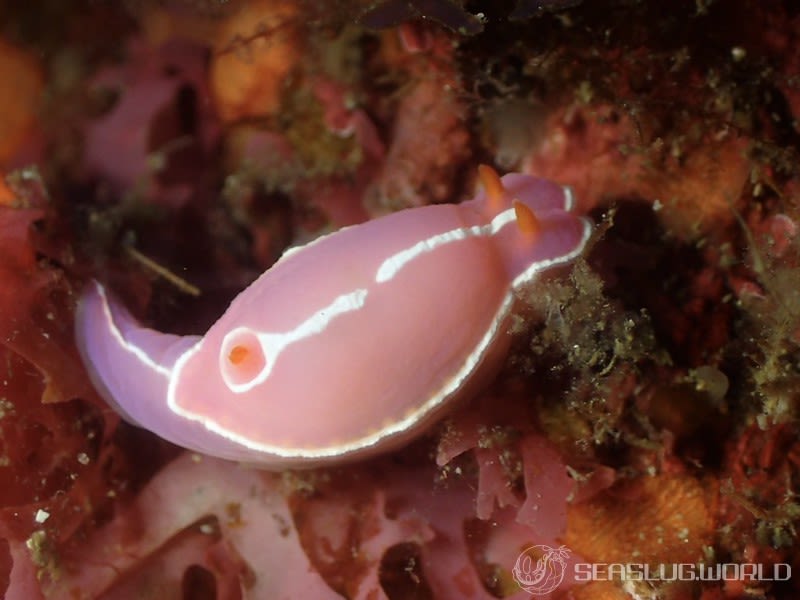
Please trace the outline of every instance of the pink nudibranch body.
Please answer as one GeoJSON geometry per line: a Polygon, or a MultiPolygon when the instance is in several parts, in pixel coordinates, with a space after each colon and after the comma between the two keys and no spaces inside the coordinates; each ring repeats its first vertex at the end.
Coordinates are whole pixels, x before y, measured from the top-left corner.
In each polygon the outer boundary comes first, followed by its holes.
{"type": "Polygon", "coordinates": [[[238,296],[204,336],[174,336],[142,327],[97,281],[88,286],[79,304],[75,325],[79,348],[96,387],[126,419],[179,445],[202,453],[272,468],[312,466],[380,453],[402,444],[422,431],[458,398],[469,395],[496,373],[508,349],[508,321],[517,288],[532,283],[543,270],[570,262],[582,252],[592,230],[589,221],[574,214],[571,191],[547,180],[513,173],[500,178],[489,168],[481,169],[485,189],[472,200],[456,205],[435,205],[409,209],[338,231],[290,251],[238,296]]]}

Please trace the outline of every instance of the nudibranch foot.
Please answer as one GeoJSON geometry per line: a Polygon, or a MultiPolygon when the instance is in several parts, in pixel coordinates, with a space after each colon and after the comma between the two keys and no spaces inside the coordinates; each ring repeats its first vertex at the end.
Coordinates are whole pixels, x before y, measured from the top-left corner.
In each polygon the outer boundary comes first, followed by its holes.
{"type": "Polygon", "coordinates": [[[80,302],[76,320],[77,339],[85,363],[99,392],[128,420],[175,443],[200,452],[270,468],[314,466],[368,456],[394,448],[419,434],[459,399],[474,393],[497,373],[509,344],[508,324],[517,288],[532,284],[541,272],[570,262],[582,253],[592,229],[588,220],[575,214],[572,193],[565,187],[528,175],[510,174],[501,178],[487,166],[479,170],[484,189],[472,200],[456,205],[437,205],[410,209],[333,233],[287,253],[238,296],[205,335],[184,337],[156,332],[139,324],[98,282],[88,286],[80,302]]]}

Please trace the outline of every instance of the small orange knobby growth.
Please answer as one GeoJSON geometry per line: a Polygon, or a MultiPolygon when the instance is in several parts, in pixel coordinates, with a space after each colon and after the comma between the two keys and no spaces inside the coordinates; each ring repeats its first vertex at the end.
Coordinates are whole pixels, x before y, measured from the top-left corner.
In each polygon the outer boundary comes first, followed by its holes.
{"type": "Polygon", "coordinates": [[[41,66],[33,56],[0,38],[0,78],[3,82],[3,91],[0,95],[0,166],[7,165],[25,141],[37,119],[37,108],[44,84],[41,66]]]}
{"type": "Polygon", "coordinates": [[[262,0],[245,3],[239,11],[227,18],[218,30],[214,43],[214,55],[211,66],[210,84],[220,118],[227,123],[251,117],[271,116],[278,111],[286,82],[299,57],[299,46],[297,6],[288,0],[262,0]]]}
{"type": "Polygon", "coordinates": [[[10,207],[14,204],[15,200],[15,196],[7,184],[2,176],[0,174],[0,206],[5,206],[10,207]]]}

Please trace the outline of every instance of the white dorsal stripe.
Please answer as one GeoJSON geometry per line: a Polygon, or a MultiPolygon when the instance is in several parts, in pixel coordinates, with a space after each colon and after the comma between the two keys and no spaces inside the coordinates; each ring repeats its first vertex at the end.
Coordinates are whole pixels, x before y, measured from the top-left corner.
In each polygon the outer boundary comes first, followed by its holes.
{"type": "Polygon", "coordinates": [[[567,186],[561,186],[564,194],[564,210],[568,212],[572,212],[575,206],[575,198],[574,193],[571,187],[567,186]]]}
{"type": "Polygon", "coordinates": [[[499,213],[489,224],[481,226],[475,226],[459,228],[435,235],[420,241],[409,248],[400,251],[386,259],[378,268],[375,278],[376,283],[383,283],[390,280],[407,264],[416,258],[448,243],[459,241],[472,237],[490,236],[495,234],[506,225],[515,221],[515,212],[512,208],[499,213]]]}
{"type": "Polygon", "coordinates": [[[266,380],[269,376],[276,362],[285,349],[295,342],[314,336],[324,331],[336,317],[346,313],[358,310],[363,307],[368,293],[367,289],[358,289],[352,292],[338,296],[327,306],[319,310],[292,330],[281,333],[261,332],[245,327],[239,327],[229,332],[223,340],[220,355],[220,369],[223,379],[230,390],[235,393],[245,393],[266,380]],[[253,334],[257,336],[265,358],[264,368],[250,381],[238,384],[230,380],[227,374],[224,362],[227,358],[230,340],[243,332],[253,334]]]}

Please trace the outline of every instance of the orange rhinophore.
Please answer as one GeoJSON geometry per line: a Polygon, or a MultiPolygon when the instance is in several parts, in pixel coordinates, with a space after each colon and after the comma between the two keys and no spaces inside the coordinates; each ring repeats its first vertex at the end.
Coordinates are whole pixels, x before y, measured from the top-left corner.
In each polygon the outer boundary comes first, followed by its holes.
{"type": "Polygon", "coordinates": [[[496,171],[490,166],[481,164],[478,168],[478,173],[480,181],[486,192],[491,210],[495,210],[501,205],[506,192],[500,177],[496,171]]]}
{"type": "Polygon", "coordinates": [[[517,224],[520,231],[527,236],[534,237],[540,233],[541,225],[539,220],[531,208],[516,198],[512,202],[515,213],[517,224]]]}

